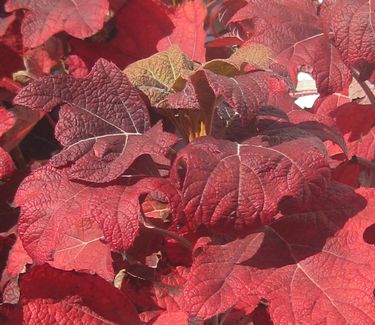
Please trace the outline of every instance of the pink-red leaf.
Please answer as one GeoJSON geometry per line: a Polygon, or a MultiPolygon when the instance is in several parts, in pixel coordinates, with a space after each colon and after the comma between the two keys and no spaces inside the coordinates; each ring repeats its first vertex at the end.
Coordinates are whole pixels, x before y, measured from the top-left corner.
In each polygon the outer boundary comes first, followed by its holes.
{"type": "Polygon", "coordinates": [[[199,62],[205,62],[205,39],[206,37],[204,27],[204,21],[206,17],[206,6],[202,0],[196,0],[192,1],[185,1],[172,12],[168,15],[175,27],[172,33],[159,41],[157,45],[157,50],[162,51],[168,49],[173,44],[177,44],[190,59],[199,62]]]}
{"type": "Polygon", "coordinates": [[[177,137],[171,134],[163,132],[161,122],[150,129],[149,116],[146,106],[141,97],[122,72],[113,64],[102,59],[97,62],[88,76],[84,79],[76,79],[68,75],[51,76],[35,81],[20,91],[13,102],[27,106],[35,110],[50,111],[57,105],[66,103],[60,111],[60,118],[56,128],[56,137],[65,147],[63,151],[51,159],[51,164],[57,167],[67,166],[69,178],[100,182],[112,181],[126,171],[135,159],[143,154],[148,154],[163,158],[170,146],[176,142],[177,137]]]}
{"type": "Polygon", "coordinates": [[[13,14],[6,17],[0,17],[0,37],[4,36],[8,28],[13,22],[16,18],[15,14],[13,14]]]}
{"type": "MultiPolygon", "coordinates": [[[[0,180],[9,176],[14,171],[15,167],[12,159],[8,153],[1,147],[0,148],[0,180]]],[[[0,106],[0,138],[10,129],[12,128],[15,123],[15,119],[14,115],[4,108],[5,107],[0,106]]]]}
{"type": "Polygon", "coordinates": [[[108,0],[62,0],[57,2],[52,0],[39,1],[35,0],[28,1],[24,0],[8,0],[5,7],[8,12],[20,9],[26,9],[27,11],[22,23],[23,44],[27,47],[35,47],[42,44],[50,37],[58,32],[65,31],[71,35],[81,39],[91,36],[100,30],[103,26],[105,18],[108,12],[108,0]]]}
{"type": "Polygon", "coordinates": [[[183,311],[177,311],[175,312],[164,312],[158,316],[156,320],[151,324],[153,325],[157,325],[174,324],[185,325],[189,325],[189,318],[187,313],[183,311]]]}
{"type": "Polygon", "coordinates": [[[168,198],[171,210],[175,212],[179,206],[180,200],[180,195],[176,188],[167,180],[154,178],[147,178],[132,186],[128,187],[120,185],[109,186],[101,189],[97,189],[97,193],[90,198],[89,207],[90,211],[103,230],[105,238],[115,250],[123,251],[128,249],[133,245],[134,241],[139,234],[140,228],[140,223],[144,223],[140,202],[140,196],[151,193],[161,193],[168,198]],[[108,199],[103,200],[103,196],[108,199]]]}
{"type": "Polygon", "coordinates": [[[240,306],[251,312],[261,300],[266,303],[272,320],[276,324],[335,324],[348,323],[373,324],[375,320],[375,311],[373,297],[375,278],[373,270],[375,257],[373,247],[366,242],[364,235],[368,228],[374,224],[374,191],[361,191],[359,196],[348,188],[336,184],[330,189],[308,209],[296,211],[285,215],[277,221],[265,228],[263,233],[250,235],[246,238],[234,241],[222,246],[210,245],[199,248],[184,290],[187,311],[204,319],[225,311],[233,306],[240,306]]]}

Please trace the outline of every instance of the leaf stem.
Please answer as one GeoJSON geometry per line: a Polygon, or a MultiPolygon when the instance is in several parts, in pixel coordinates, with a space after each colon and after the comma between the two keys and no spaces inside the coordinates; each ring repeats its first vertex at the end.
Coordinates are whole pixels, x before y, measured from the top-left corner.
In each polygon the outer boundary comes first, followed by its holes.
{"type": "Polygon", "coordinates": [[[220,325],[219,322],[219,315],[215,315],[212,319],[211,324],[214,325],[220,325]]]}
{"type": "Polygon", "coordinates": [[[231,312],[233,308],[232,306],[231,308],[230,308],[221,316],[220,321],[218,325],[224,325],[224,323],[226,319],[231,312]]]}
{"type": "Polygon", "coordinates": [[[168,236],[174,239],[182,245],[191,251],[192,250],[192,246],[191,242],[173,232],[166,229],[160,228],[150,223],[147,223],[145,220],[143,223],[146,228],[151,229],[155,232],[156,232],[163,235],[168,236]]]}
{"type": "Polygon", "coordinates": [[[351,71],[353,76],[361,87],[365,93],[369,100],[374,110],[375,110],[375,96],[365,81],[362,81],[360,80],[358,71],[353,68],[351,68],[351,71]]]}

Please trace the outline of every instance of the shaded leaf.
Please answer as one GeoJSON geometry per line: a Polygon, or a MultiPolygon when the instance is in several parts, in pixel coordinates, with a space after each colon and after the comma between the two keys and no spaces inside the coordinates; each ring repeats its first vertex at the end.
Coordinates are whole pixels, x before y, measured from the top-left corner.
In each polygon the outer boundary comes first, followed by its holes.
{"type": "Polygon", "coordinates": [[[89,275],[63,271],[54,269],[46,265],[35,267],[23,277],[20,282],[21,298],[21,303],[13,313],[18,313],[22,319],[22,323],[55,323],[68,322],[72,324],[80,324],[84,323],[97,324],[116,324],[131,325],[141,324],[136,311],[129,299],[125,295],[105,281],[97,277],[89,275]]]}

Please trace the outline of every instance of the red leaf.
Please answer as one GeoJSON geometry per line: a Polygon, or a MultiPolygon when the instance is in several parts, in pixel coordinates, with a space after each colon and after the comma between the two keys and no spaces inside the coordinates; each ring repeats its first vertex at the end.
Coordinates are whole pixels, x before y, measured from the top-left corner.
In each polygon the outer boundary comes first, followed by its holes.
{"type": "Polygon", "coordinates": [[[139,198],[143,195],[155,192],[159,192],[168,197],[171,211],[175,212],[178,208],[180,201],[180,195],[174,186],[168,180],[153,178],[147,178],[132,186],[128,187],[120,185],[109,186],[105,188],[97,189],[97,193],[90,198],[90,214],[92,214],[103,230],[105,238],[115,250],[123,251],[131,247],[139,233],[140,227],[140,222],[144,224],[139,198]],[[103,197],[108,198],[103,202],[103,197]]]}
{"type": "Polygon", "coordinates": [[[351,101],[349,97],[347,95],[340,93],[335,93],[328,96],[319,97],[315,102],[313,107],[311,111],[315,113],[320,113],[318,114],[323,115],[330,116],[330,114],[335,108],[340,106],[346,103],[351,101]]]}
{"type": "Polygon", "coordinates": [[[18,304],[20,293],[18,284],[19,274],[26,272],[26,264],[32,264],[32,259],[23,248],[22,243],[19,237],[18,237],[11,250],[8,258],[6,267],[2,275],[0,284],[2,289],[3,296],[2,303],[18,304]]]}
{"type": "MultiPolygon", "coordinates": [[[[321,29],[315,7],[312,1],[306,0],[301,1],[289,0],[276,1],[270,0],[266,3],[255,0],[249,0],[246,5],[237,11],[230,19],[225,19],[231,32],[229,36],[237,35],[242,40],[243,46],[254,43],[260,43],[270,48],[274,53],[276,61],[287,66],[295,83],[297,71],[311,72],[316,80],[319,91],[326,94],[344,89],[349,86],[351,76],[348,70],[342,62],[336,50],[325,37],[321,29]]],[[[235,2],[227,1],[222,6],[222,12],[228,11],[234,6],[235,2]]]]}
{"type": "Polygon", "coordinates": [[[375,21],[374,15],[375,9],[374,2],[367,0],[358,0],[354,1],[348,0],[328,0],[323,3],[321,9],[321,18],[327,29],[333,32],[335,43],[345,63],[350,67],[357,69],[363,75],[363,79],[367,79],[375,67],[375,33],[374,29],[375,21]]]}
{"type": "Polygon", "coordinates": [[[6,266],[6,264],[8,257],[9,252],[11,249],[11,248],[15,241],[14,236],[9,236],[5,235],[7,236],[0,236],[0,275],[2,274],[6,266]]]}
{"type": "Polygon", "coordinates": [[[16,19],[15,14],[13,14],[6,17],[0,17],[0,37],[4,36],[8,28],[13,22],[16,19]]]}
{"type": "Polygon", "coordinates": [[[314,137],[302,139],[293,139],[292,135],[286,134],[282,137],[278,134],[268,138],[268,144],[265,136],[252,138],[240,144],[223,140],[217,140],[209,137],[197,139],[179,153],[172,169],[172,177],[180,183],[187,220],[195,227],[202,224],[214,231],[222,233],[249,233],[261,225],[270,223],[278,212],[286,203],[291,201],[296,206],[309,204],[311,200],[325,190],[330,178],[330,172],[323,154],[320,141],[314,137]],[[303,153],[298,149],[304,148],[303,153]]]}
{"type": "Polygon", "coordinates": [[[144,154],[154,155],[167,161],[164,157],[170,146],[176,142],[177,136],[162,131],[162,127],[160,123],[149,129],[149,115],[146,106],[137,91],[130,83],[123,73],[113,64],[102,59],[97,62],[88,76],[84,79],[75,79],[68,75],[51,76],[35,81],[21,90],[15,99],[14,103],[27,106],[35,110],[50,111],[58,104],[67,103],[60,111],[60,119],[56,127],[56,137],[65,147],[63,151],[51,159],[51,164],[57,167],[68,166],[68,176],[71,178],[97,182],[108,182],[118,177],[125,172],[136,158],[144,154]]]}
{"type": "Polygon", "coordinates": [[[168,324],[189,325],[189,318],[187,313],[183,311],[177,311],[175,312],[164,312],[158,316],[156,320],[150,324],[154,325],[164,325],[168,324]]]}
{"type": "Polygon", "coordinates": [[[141,324],[136,310],[128,298],[118,290],[102,279],[94,276],[83,274],[79,274],[57,270],[47,266],[35,267],[23,277],[20,283],[21,295],[21,302],[18,313],[22,313],[22,322],[29,324],[57,324],[61,323],[78,324],[86,323],[89,324],[109,324],[136,325],[141,324]]]}
{"type": "Polygon", "coordinates": [[[37,170],[23,181],[19,188],[15,198],[15,204],[21,207],[21,214],[18,225],[19,236],[26,251],[38,264],[51,261],[51,265],[67,270],[72,270],[94,272],[108,280],[113,279],[112,261],[109,247],[102,242],[104,238],[103,234],[89,213],[88,202],[89,197],[98,189],[86,185],[70,182],[64,173],[49,166],[45,166],[37,170]]]}
{"type": "Polygon", "coordinates": [[[11,175],[15,168],[13,161],[11,157],[5,150],[0,147],[0,180],[8,177],[11,175]]]}
{"type": "MultiPolygon", "coordinates": [[[[210,86],[213,90],[217,98],[222,97],[229,106],[240,114],[241,120],[244,126],[248,125],[251,120],[255,115],[261,106],[268,104],[272,105],[275,100],[272,100],[279,94],[284,94],[288,93],[289,88],[286,83],[281,77],[274,74],[262,71],[258,71],[235,77],[227,77],[214,74],[206,70],[207,79],[210,86]]],[[[283,104],[281,102],[277,104],[283,104]]]]}
{"type": "Polygon", "coordinates": [[[70,74],[76,78],[82,78],[86,77],[89,72],[84,62],[79,56],[75,55],[71,55],[66,58],[65,63],[67,66],[69,73],[70,74]]]}
{"type": "MultiPolygon", "coordinates": [[[[0,146],[0,180],[7,177],[11,175],[15,168],[13,161],[9,154],[2,148],[0,146]]],[[[14,115],[4,108],[5,107],[0,106],[0,137],[2,137],[8,130],[12,128],[15,123],[15,119],[14,115]]]]}
{"type": "Polygon", "coordinates": [[[90,36],[94,34],[102,28],[104,23],[105,17],[108,12],[108,0],[74,0],[62,0],[57,3],[53,0],[49,0],[42,2],[35,0],[30,1],[22,0],[8,0],[5,7],[8,12],[20,9],[24,9],[28,10],[22,22],[22,27],[23,43],[25,47],[31,48],[42,44],[50,37],[58,32],[65,31],[71,35],[82,39],[90,36]]]}
{"type": "Polygon", "coordinates": [[[204,28],[204,21],[206,17],[206,7],[202,0],[196,0],[192,1],[185,1],[171,13],[168,14],[175,27],[172,33],[160,40],[157,45],[157,50],[162,51],[168,49],[173,44],[177,44],[190,59],[199,62],[205,62],[205,40],[206,36],[204,28]]]}
{"type": "Polygon", "coordinates": [[[15,119],[14,115],[5,108],[6,107],[0,106],[0,137],[4,135],[8,130],[12,128],[15,123],[15,119]]]}
{"type": "Polygon", "coordinates": [[[366,200],[346,187],[335,185],[329,190],[308,209],[285,215],[277,221],[265,228],[263,234],[253,234],[222,246],[214,245],[200,247],[187,280],[184,290],[187,311],[204,319],[225,311],[233,306],[243,306],[249,311],[254,309],[261,298],[269,305],[268,309],[272,320],[276,324],[336,324],[347,323],[373,324],[375,320],[375,312],[373,298],[375,275],[373,271],[375,258],[373,247],[365,242],[363,236],[366,229],[374,223],[374,194],[373,190],[359,192],[369,200],[366,208],[366,200]]]}
{"type": "Polygon", "coordinates": [[[100,58],[104,58],[113,62],[122,69],[127,65],[137,60],[145,58],[157,52],[157,44],[160,40],[173,33],[174,25],[168,15],[171,10],[167,8],[157,0],[150,0],[146,2],[143,0],[132,0],[125,3],[112,20],[105,27],[103,32],[110,35],[105,35],[105,41],[96,41],[88,42],[72,38],[68,41],[72,47],[72,53],[80,56],[89,68],[100,58]]]}
{"type": "Polygon", "coordinates": [[[95,273],[108,281],[114,280],[114,274],[112,264],[112,259],[110,251],[104,240],[103,232],[93,218],[85,218],[80,220],[70,227],[63,235],[61,240],[54,247],[53,261],[50,261],[49,264],[54,267],[63,270],[73,270],[90,273],[95,273]]]}
{"type": "Polygon", "coordinates": [[[277,55],[276,61],[288,67],[290,73],[295,84],[297,83],[297,75],[300,70],[310,72],[316,82],[320,94],[323,95],[330,94],[348,88],[352,78],[349,70],[342,61],[336,48],[329,43],[323,33],[321,33],[293,43],[293,45],[287,48],[277,55]]]}
{"type": "MultiPolygon", "coordinates": [[[[19,274],[23,272],[23,270],[27,264],[32,264],[32,261],[30,257],[24,249],[22,245],[22,243],[18,237],[17,239],[11,250],[10,255],[8,259],[5,271],[6,273],[6,278],[13,278],[18,277],[19,274]]],[[[3,274],[2,281],[3,282],[4,280],[4,276],[3,274]]]]}
{"type": "Polygon", "coordinates": [[[0,87],[4,87],[1,83],[3,77],[12,77],[12,73],[22,69],[23,68],[22,51],[23,53],[21,35],[19,31],[20,19],[11,19],[11,17],[15,18],[17,16],[13,15],[5,18],[0,23],[1,27],[0,28],[0,46],[0,87]]]}
{"type": "Polygon", "coordinates": [[[287,114],[289,121],[295,125],[303,130],[307,131],[321,139],[323,141],[329,140],[339,145],[342,150],[346,155],[348,154],[346,144],[340,129],[336,125],[335,120],[328,116],[319,114],[318,113],[314,114],[302,109],[296,109],[288,112],[287,114]]]}
{"type": "Polygon", "coordinates": [[[273,105],[288,108],[292,105],[289,95],[289,88],[285,80],[281,77],[275,74],[264,71],[257,71],[248,73],[244,75],[229,77],[216,74],[208,70],[199,70],[189,76],[185,88],[180,92],[172,94],[167,97],[169,103],[171,107],[183,110],[179,115],[176,121],[180,131],[186,133],[184,129],[190,126],[193,130],[189,132],[194,134],[195,129],[199,129],[200,125],[195,126],[194,122],[200,118],[205,126],[205,131],[207,135],[218,136],[223,128],[221,124],[225,118],[221,118],[217,125],[213,123],[215,115],[218,116],[221,110],[225,112],[224,116],[226,115],[230,116],[224,128],[228,126],[230,121],[235,119],[237,113],[240,119],[243,127],[248,127],[253,118],[262,106],[267,105],[273,105]],[[189,114],[192,116],[187,119],[186,123],[183,123],[184,114],[189,114]]]}
{"type": "Polygon", "coordinates": [[[344,161],[334,169],[332,174],[332,178],[336,181],[349,185],[355,188],[362,187],[375,187],[375,163],[366,159],[359,157],[353,156],[352,160],[344,161]]]}
{"type": "Polygon", "coordinates": [[[372,161],[375,157],[375,109],[370,105],[363,105],[352,103],[347,103],[335,109],[331,114],[331,115],[336,121],[338,127],[341,131],[347,143],[348,148],[351,155],[359,156],[372,161]]]}

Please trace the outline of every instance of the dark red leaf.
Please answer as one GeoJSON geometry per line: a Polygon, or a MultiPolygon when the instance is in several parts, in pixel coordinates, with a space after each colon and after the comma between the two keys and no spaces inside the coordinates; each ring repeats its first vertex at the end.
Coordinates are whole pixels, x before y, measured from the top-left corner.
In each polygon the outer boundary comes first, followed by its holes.
{"type": "Polygon", "coordinates": [[[354,1],[348,0],[327,0],[322,4],[321,11],[321,19],[328,32],[332,31],[335,44],[339,51],[345,63],[350,67],[357,69],[361,74],[363,79],[367,79],[371,74],[375,66],[375,29],[374,31],[375,20],[374,16],[375,8],[373,1],[363,0],[358,0],[354,1]]]}
{"type": "Polygon", "coordinates": [[[51,76],[35,81],[21,90],[14,100],[16,104],[28,106],[35,110],[50,111],[57,105],[66,103],[60,111],[60,119],[56,127],[56,137],[65,147],[63,151],[51,159],[51,165],[58,167],[67,166],[69,178],[100,182],[108,182],[118,177],[127,170],[136,158],[144,154],[154,155],[160,159],[168,152],[169,146],[175,143],[178,138],[174,135],[163,132],[161,122],[149,130],[149,115],[146,106],[138,93],[125,76],[115,65],[104,60],[99,60],[85,79],[75,79],[68,75],[51,76]]]}
{"type": "Polygon", "coordinates": [[[35,267],[23,277],[20,282],[21,298],[20,311],[23,323],[32,324],[54,324],[61,323],[80,324],[84,323],[95,324],[101,324],[136,325],[141,324],[136,310],[128,298],[122,293],[107,282],[97,277],[89,275],[57,270],[45,265],[46,266],[35,267]]]}
{"type": "MultiPolygon", "coordinates": [[[[320,92],[327,94],[347,88],[350,82],[350,73],[341,60],[336,50],[325,37],[321,28],[316,11],[316,7],[312,1],[306,0],[301,1],[289,0],[276,1],[271,0],[266,3],[256,0],[249,0],[246,5],[241,8],[230,18],[226,17],[225,22],[231,31],[228,37],[235,36],[242,40],[242,46],[255,43],[260,43],[270,48],[274,53],[274,60],[288,67],[293,79],[296,83],[296,75],[298,71],[311,72],[315,78],[320,92]]],[[[231,8],[235,6],[235,1],[227,1],[222,4],[221,12],[231,12],[231,8]]]]}
{"type": "Polygon", "coordinates": [[[207,137],[196,140],[179,153],[172,169],[173,178],[180,183],[187,221],[194,227],[204,225],[211,230],[221,233],[234,233],[238,234],[249,233],[261,225],[270,223],[285,203],[291,200],[295,206],[305,205],[325,190],[330,178],[330,172],[323,153],[325,149],[317,138],[313,137],[294,139],[292,134],[276,135],[268,137],[263,136],[252,138],[240,144],[223,140],[217,140],[207,137]],[[304,148],[302,153],[299,148],[304,148]]]}
{"type": "Polygon", "coordinates": [[[184,290],[187,311],[193,315],[206,319],[216,314],[224,312],[233,306],[241,306],[249,311],[253,310],[261,299],[267,304],[272,321],[276,324],[288,323],[299,324],[339,324],[354,320],[362,324],[373,324],[375,319],[373,296],[375,277],[373,270],[374,256],[374,249],[364,241],[363,235],[366,229],[374,223],[373,203],[374,191],[361,191],[359,196],[341,185],[335,185],[329,190],[308,209],[285,215],[277,221],[265,228],[263,233],[253,234],[243,239],[231,242],[223,246],[211,245],[200,247],[187,280],[184,290]],[[361,195],[370,201],[366,208],[366,201],[361,195]]]}

